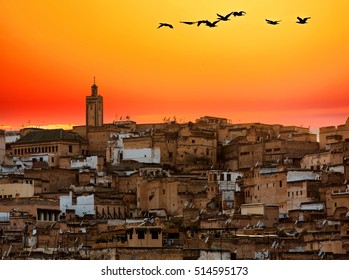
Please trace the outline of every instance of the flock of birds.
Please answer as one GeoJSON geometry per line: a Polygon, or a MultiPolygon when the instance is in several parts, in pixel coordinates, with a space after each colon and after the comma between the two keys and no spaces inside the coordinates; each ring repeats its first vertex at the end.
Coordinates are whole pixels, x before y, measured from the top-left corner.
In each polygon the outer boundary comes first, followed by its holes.
{"type": "MultiPolygon", "coordinates": [[[[231,15],[232,16],[237,17],[246,15],[246,11],[234,11],[226,15],[221,15],[217,13],[218,18],[214,21],[205,20],[193,21],[180,21],[180,23],[190,25],[197,24],[195,25],[199,26],[203,24],[211,28],[212,27],[216,27],[218,22],[223,21],[228,21],[231,15]]],[[[307,17],[301,18],[302,17],[297,17],[297,19],[296,23],[301,24],[306,24],[307,22],[311,17],[307,17]]],[[[265,19],[266,23],[271,25],[275,25],[279,24],[282,20],[275,20],[265,19]]],[[[158,28],[164,27],[173,28],[173,25],[168,23],[162,22],[160,22],[158,28]]]]}

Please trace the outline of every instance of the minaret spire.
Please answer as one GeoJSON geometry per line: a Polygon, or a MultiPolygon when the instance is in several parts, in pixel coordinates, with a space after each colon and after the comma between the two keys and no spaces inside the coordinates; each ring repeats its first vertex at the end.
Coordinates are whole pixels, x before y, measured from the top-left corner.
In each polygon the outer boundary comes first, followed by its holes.
{"type": "Polygon", "coordinates": [[[98,96],[98,88],[95,82],[95,75],[94,78],[94,82],[92,86],[91,87],[91,96],[98,96]]]}

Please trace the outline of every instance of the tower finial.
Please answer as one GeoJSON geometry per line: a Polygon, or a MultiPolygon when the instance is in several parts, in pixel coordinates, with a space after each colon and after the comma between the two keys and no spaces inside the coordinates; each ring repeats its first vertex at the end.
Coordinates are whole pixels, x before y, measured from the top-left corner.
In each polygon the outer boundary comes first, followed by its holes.
{"type": "Polygon", "coordinates": [[[95,75],[94,77],[94,85],[95,83],[95,75]]]}

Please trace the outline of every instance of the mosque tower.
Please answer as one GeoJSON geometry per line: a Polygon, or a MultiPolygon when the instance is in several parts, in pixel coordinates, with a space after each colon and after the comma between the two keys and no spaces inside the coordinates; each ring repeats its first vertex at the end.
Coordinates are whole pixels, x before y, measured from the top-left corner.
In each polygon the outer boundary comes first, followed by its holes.
{"type": "Polygon", "coordinates": [[[92,86],[91,87],[91,94],[90,96],[86,96],[86,128],[91,127],[98,127],[103,126],[103,97],[100,95],[98,95],[98,87],[95,82],[95,78],[94,77],[94,82],[92,86]]]}

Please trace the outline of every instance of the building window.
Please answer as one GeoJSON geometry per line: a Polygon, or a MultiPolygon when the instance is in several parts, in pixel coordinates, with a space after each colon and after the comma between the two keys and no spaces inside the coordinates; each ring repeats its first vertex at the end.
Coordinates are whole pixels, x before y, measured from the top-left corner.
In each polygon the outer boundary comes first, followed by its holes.
{"type": "Polygon", "coordinates": [[[192,143],[195,143],[195,140],[192,140],[192,143]]]}
{"type": "Polygon", "coordinates": [[[151,233],[151,238],[154,239],[158,239],[159,237],[159,232],[157,230],[153,230],[151,233]]]}
{"type": "Polygon", "coordinates": [[[279,183],[280,189],[282,186],[282,181],[280,179],[279,183]]]}
{"type": "Polygon", "coordinates": [[[138,239],[145,239],[145,232],[143,231],[138,231],[137,235],[138,233],[138,239]]]}
{"type": "Polygon", "coordinates": [[[231,181],[231,174],[227,174],[227,181],[231,181]]]}
{"type": "Polygon", "coordinates": [[[224,181],[224,174],[222,174],[224,173],[220,174],[220,181],[224,181]]]}
{"type": "Polygon", "coordinates": [[[275,147],[274,152],[276,152],[280,151],[280,148],[276,148],[275,147]]]}
{"type": "Polygon", "coordinates": [[[69,145],[69,153],[72,153],[73,152],[73,148],[72,145],[69,145]]]}
{"type": "Polygon", "coordinates": [[[54,157],[52,157],[51,160],[52,163],[54,163],[54,157]]]}
{"type": "Polygon", "coordinates": [[[172,159],[173,157],[173,153],[171,152],[169,152],[169,158],[172,159]]]}
{"type": "Polygon", "coordinates": [[[164,191],[166,190],[163,190],[163,194],[164,196],[166,192],[164,191]]]}

